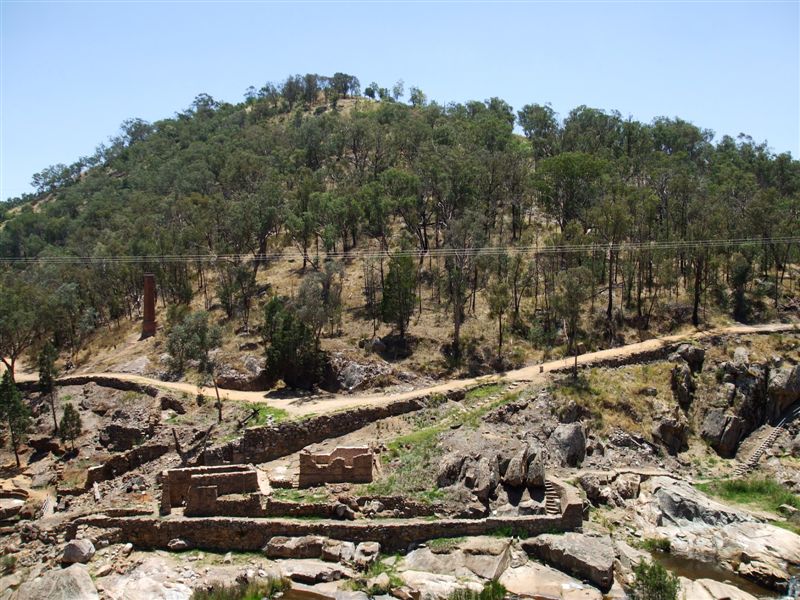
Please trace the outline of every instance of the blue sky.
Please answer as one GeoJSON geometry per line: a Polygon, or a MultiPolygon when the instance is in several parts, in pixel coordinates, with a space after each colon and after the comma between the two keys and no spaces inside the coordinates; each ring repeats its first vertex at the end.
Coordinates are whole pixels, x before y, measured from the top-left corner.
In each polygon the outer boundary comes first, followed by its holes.
{"type": "Polygon", "coordinates": [[[798,2],[459,3],[455,2],[380,3],[158,2],[18,2],[0,0],[1,117],[0,200],[29,191],[32,174],[53,163],[70,163],[116,133],[122,120],[136,116],[152,121],[185,109],[201,91],[223,101],[240,101],[246,88],[295,73],[344,71],[358,76],[363,85],[374,80],[388,87],[399,79],[421,88],[431,99],[443,102],[502,97],[517,109],[529,102],[550,102],[562,116],[579,104],[608,109],[646,121],[660,115],[679,116],[716,132],[717,138],[744,132],[780,151],[800,156],[800,14],[798,2]]]}

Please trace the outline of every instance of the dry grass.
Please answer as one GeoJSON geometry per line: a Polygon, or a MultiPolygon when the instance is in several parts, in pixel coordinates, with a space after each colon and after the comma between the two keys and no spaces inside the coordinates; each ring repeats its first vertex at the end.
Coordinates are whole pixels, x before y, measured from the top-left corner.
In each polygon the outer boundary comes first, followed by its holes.
{"type": "Polygon", "coordinates": [[[556,399],[562,407],[572,400],[591,416],[594,428],[601,433],[606,433],[612,429],[618,428],[648,436],[653,423],[654,409],[674,405],[670,385],[671,364],[664,362],[641,365],[635,365],[614,369],[605,369],[595,368],[581,372],[578,378],[565,377],[555,383],[553,389],[556,399]],[[646,388],[653,388],[658,391],[654,398],[641,393],[646,388]]]}

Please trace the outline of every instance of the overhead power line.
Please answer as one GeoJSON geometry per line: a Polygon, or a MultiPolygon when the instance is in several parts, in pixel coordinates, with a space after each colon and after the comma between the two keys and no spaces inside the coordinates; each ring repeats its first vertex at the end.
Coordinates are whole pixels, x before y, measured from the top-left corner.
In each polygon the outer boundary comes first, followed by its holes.
{"type": "MultiPolygon", "coordinates": [[[[506,254],[539,255],[582,254],[616,252],[682,250],[701,248],[754,246],[765,244],[785,244],[800,243],[800,236],[783,236],[785,237],[686,240],[610,243],[573,244],[545,246],[493,246],[458,248],[444,247],[425,250],[357,250],[345,252],[324,252],[321,257],[332,259],[376,259],[394,256],[429,257],[442,257],[472,255],[497,256],[506,254]]],[[[122,255],[74,256],[0,257],[0,262],[8,264],[114,264],[228,262],[236,263],[253,260],[273,261],[289,257],[302,258],[303,254],[297,247],[287,251],[258,254],[198,254],[122,255]]]]}

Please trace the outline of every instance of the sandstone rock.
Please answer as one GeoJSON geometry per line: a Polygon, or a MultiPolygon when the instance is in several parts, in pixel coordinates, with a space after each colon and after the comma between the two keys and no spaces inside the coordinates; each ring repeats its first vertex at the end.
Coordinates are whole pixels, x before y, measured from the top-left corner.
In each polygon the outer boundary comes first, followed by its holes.
{"type": "Polygon", "coordinates": [[[585,456],[586,439],[583,427],[580,423],[572,423],[568,424],[561,424],[555,429],[548,440],[548,445],[561,460],[563,465],[574,467],[578,466],[583,460],[585,456]]]}
{"type": "Polygon", "coordinates": [[[312,536],[290,537],[277,536],[270,539],[262,551],[268,558],[289,558],[298,559],[319,558],[322,554],[323,546],[325,539],[320,536],[312,536]]]}
{"type": "Polygon", "coordinates": [[[321,559],[325,561],[336,562],[352,562],[355,554],[355,544],[348,541],[342,541],[329,539],[325,539],[321,552],[321,559]]]}
{"type": "Polygon", "coordinates": [[[63,551],[61,562],[65,564],[81,563],[85,564],[95,555],[95,548],[91,541],[87,539],[80,539],[68,542],[63,551]]]}
{"type": "Polygon", "coordinates": [[[99,596],[86,567],[80,564],[74,564],[66,568],[47,571],[42,576],[26,582],[21,585],[13,597],[16,600],[44,599],[51,600],[99,600],[99,596]]]}
{"type": "Polygon", "coordinates": [[[157,574],[150,575],[138,573],[133,576],[114,576],[108,577],[103,581],[102,588],[105,597],[116,599],[133,600],[190,600],[192,593],[192,589],[180,581],[172,582],[162,581],[157,574]]]}
{"type": "Polygon", "coordinates": [[[476,592],[480,592],[483,586],[480,582],[474,579],[472,581],[461,579],[448,575],[430,573],[412,570],[400,572],[399,577],[410,587],[417,590],[421,593],[421,598],[428,600],[445,600],[451,597],[455,593],[461,590],[470,590],[476,592]]]}
{"type": "Polygon", "coordinates": [[[615,557],[612,541],[609,537],[595,537],[577,533],[567,533],[562,535],[545,534],[525,540],[522,544],[523,549],[533,556],[541,559],[563,571],[591,582],[603,591],[607,591],[611,588],[613,581],[613,565],[615,557]]]}
{"type": "Polygon", "coordinates": [[[739,575],[757,582],[763,586],[772,589],[780,589],[788,581],[788,574],[783,565],[779,564],[777,560],[772,560],[767,557],[759,556],[763,560],[752,560],[748,562],[743,562],[739,565],[738,570],[739,575]]]}
{"type": "Polygon", "coordinates": [[[529,562],[520,566],[510,568],[500,577],[499,582],[506,588],[508,592],[522,598],[565,600],[602,600],[603,596],[599,590],[582,584],[577,580],[555,569],[533,562],[529,562]]]}
{"type": "Polygon", "coordinates": [[[378,559],[380,552],[380,544],[376,542],[361,542],[356,546],[353,561],[359,568],[365,569],[368,567],[378,559]]]}
{"type": "Polygon", "coordinates": [[[177,552],[188,550],[190,546],[187,542],[183,540],[178,538],[174,538],[168,542],[168,548],[170,551],[177,552]]]}
{"type": "Polygon", "coordinates": [[[669,454],[674,455],[688,449],[688,438],[689,428],[687,422],[683,419],[672,417],[666,417],[657,421],[654,425],[651,432],[653,437],[654,442],[665,446],[669,454]]]}
{"type": "Polygon", "coordinates": [[[367,590],[379,590],[383,591],[388,589],[391,584],[390,579],[387,573],[382,573],[377,576],[373,578],[367,580],[366,584],[367,590]]]}
{"type": "Polygon", "coordinates": [[[477,576],[483,579],[497,579],[510,564],[510,546],[507,540],[497,540],[497,545],[487,541],[467,542],[445,553],[439,552],[427,547],[419,548],[408,553],[400,565],[399,570],[408,570],[449,575],[459,578],[477,576]]]}
{"type": "Polygon", "coordinates": [[[351,570],[341,565],[323,562],[319,560],[309,559],[304,560],[288,559],[281,559],[276,562],[283,576],[300,583],[310,584],[335,581],[345,578],[351,578],[355,577],[355,573],[351,570]]]}
{"type": "Polygon", "coordinates": [[[679,577],[680,587],[679,598],[682,600],[757,600],[756,597],[729,584],[709,579],[699,579],[693,581],[683,577],[679,577]]]}

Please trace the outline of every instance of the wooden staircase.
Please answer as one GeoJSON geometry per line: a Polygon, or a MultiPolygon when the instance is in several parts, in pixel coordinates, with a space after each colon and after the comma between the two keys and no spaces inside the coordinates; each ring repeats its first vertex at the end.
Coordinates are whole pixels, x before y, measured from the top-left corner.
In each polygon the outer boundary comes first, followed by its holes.
{"type": "Polygon", "coordinates": [[[737,466],[734,472],[734,478],[739,478],[744,476],[751,470],[757,467],[759,461],[765,452],[770,448],[777,438],[784,430],[786,426],[796,418],[800,417],[800,403],[791,408],[788,412],[773,429],[768,436],[748,458],[748,459],[737,466]]]}

